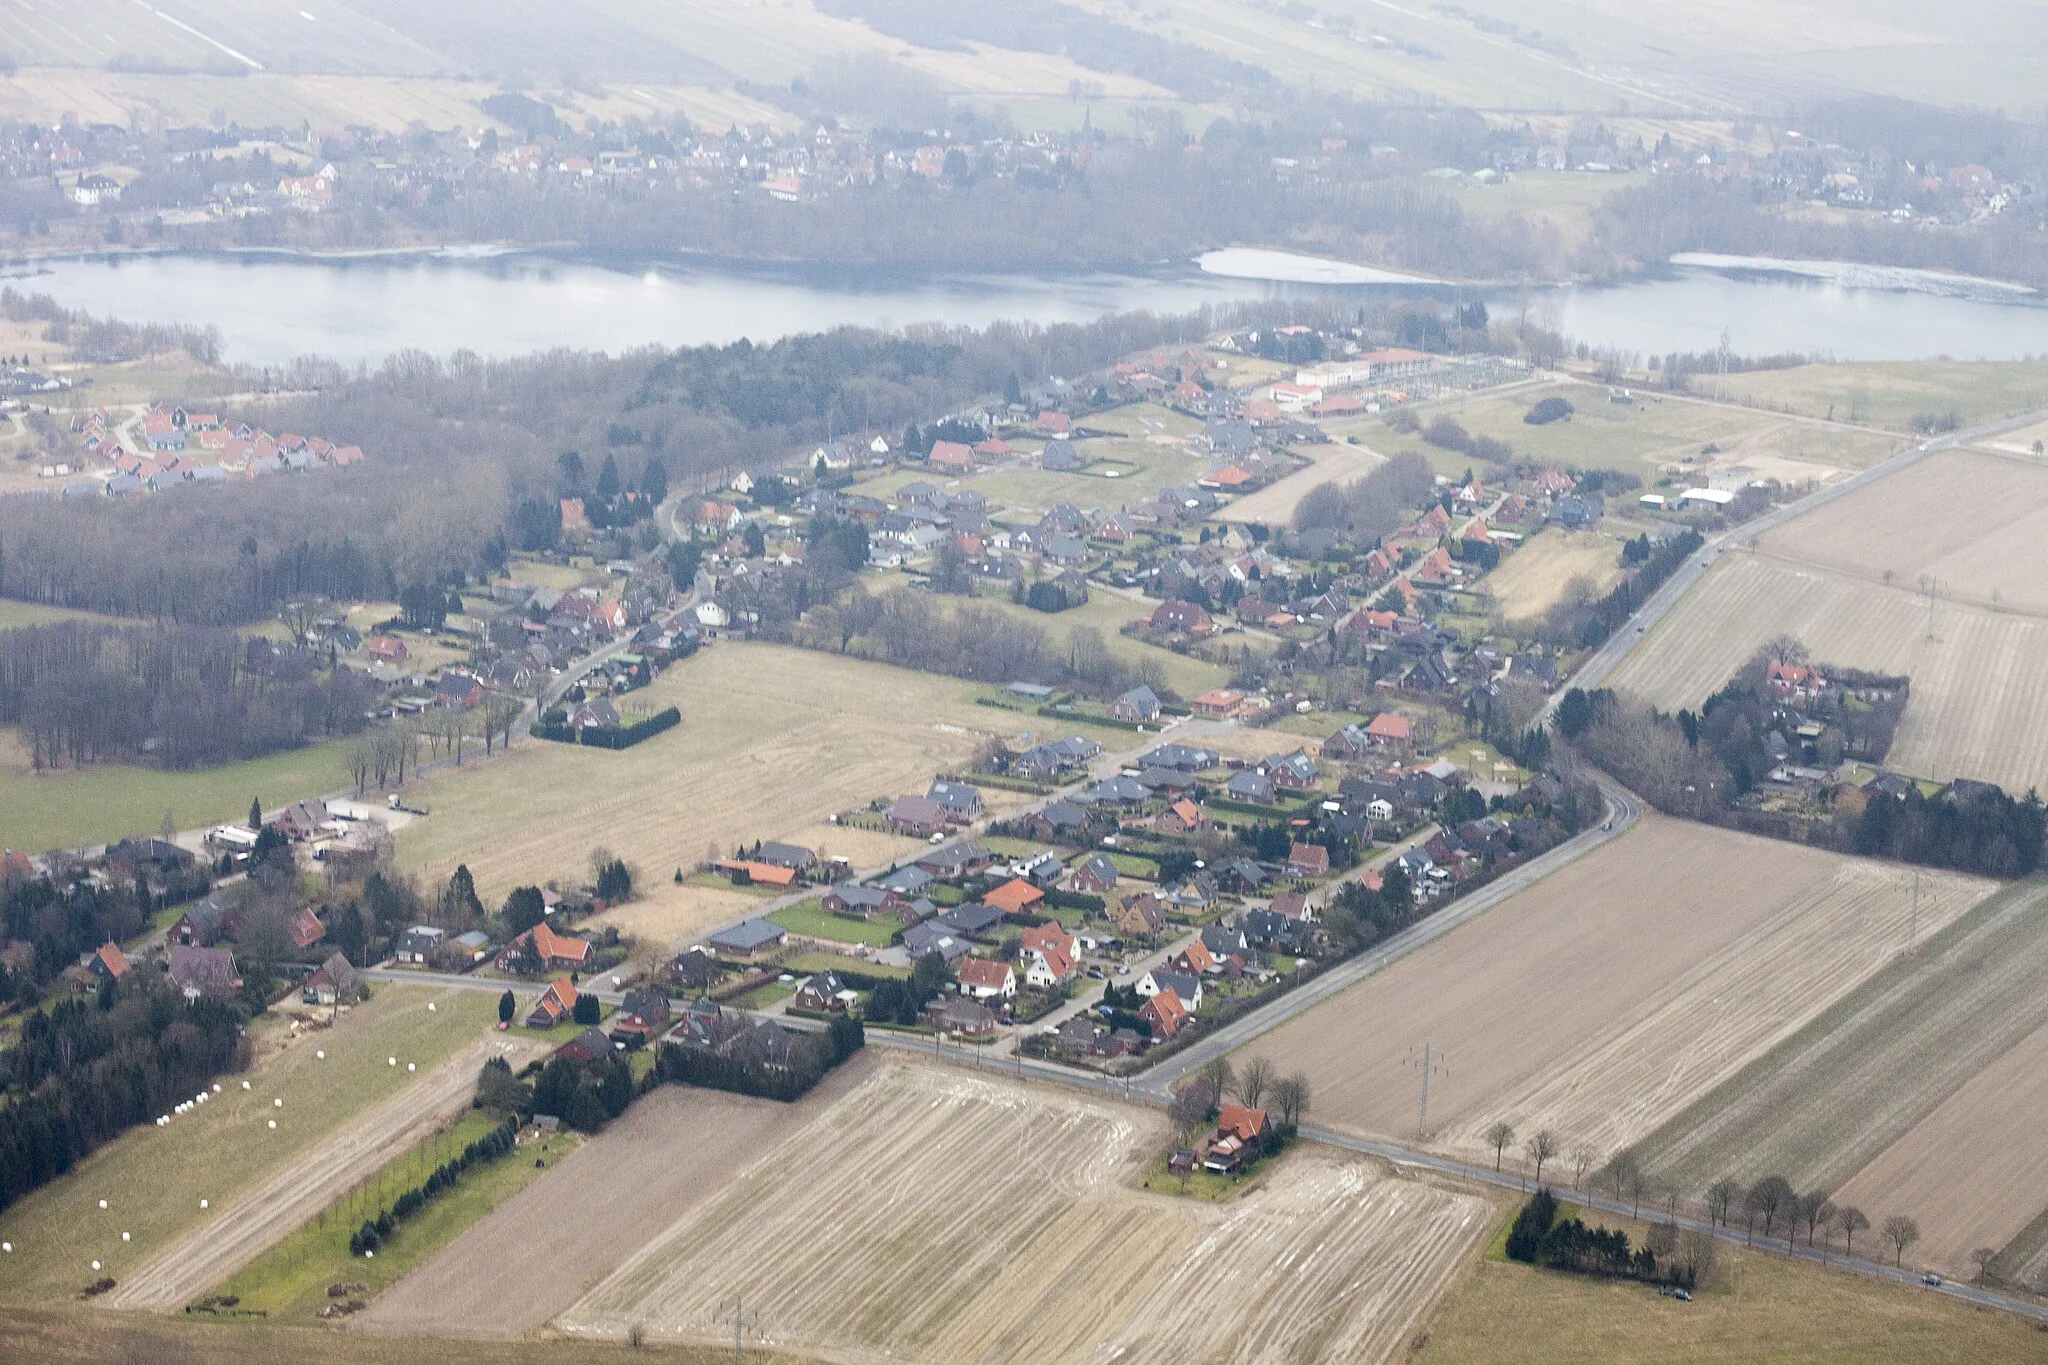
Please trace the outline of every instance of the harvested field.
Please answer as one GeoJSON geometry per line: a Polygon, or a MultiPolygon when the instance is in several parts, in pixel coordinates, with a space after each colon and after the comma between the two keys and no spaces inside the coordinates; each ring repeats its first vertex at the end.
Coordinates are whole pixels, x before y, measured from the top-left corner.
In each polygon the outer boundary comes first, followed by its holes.
{"type": "Polygon", "coordinates": [[[1608,591],[1621,579],[1621,541],[1606,533],[1546,529],[1506,556],[1498,567],[1481,580],[1481,590],[1492,594],[1495,610],[1508,621],[1533,620],[1574,594],[1574,581],[1584,581],[1589,601],[1608,591]]]}
{"type": "Polygon", "coordinates": [[[2048,613],[2048,463],[1959,449],[1940,452],[1763,535],[1757,547],[1766,553],[1864,579],[1913,589],[1932,576],[1941,598],[2035,614],[2048,613]]]}
{"type": "Polygon", "coordinates": [[[1799,637],[1816,660],[1912,677],[1912,696],[1887,766],[1939,780],[1965,776],[1998,783],[2014,793],[2048,782],[2048,621],[1948,602],[1935,605],[1935,639],[1928,639],[1928,600],[1906,587],[1891,587],[1752,555],[1726,554],[1629,655],[1606,682],[1669,710],[1702,704],[1762,644],[1781,633],[1799,637]]]}
{"type": "MultiPolygon", "coordinates": [[[[1430,1122],[1438,1143],[1463,1155],[1491,1154],[1479,1132],[1502,1116],[1523,1128],[1551,1125],[1573,1146],[1612,1148],[1647,1132],[1811,1017],[1904,944],[1911,876],[1868,862],[1647,814],[1639,827],[1268,1035],[1253,1048],[1288,1070],[1303,1068],[1314,1082],[1318,1120],[1369,1134],[1408,1138],[1415,1132],[1419,1076],[1408,1064],[1426,1041],[1449,1071],[1431,1078],[1430,1122]]],[[[1956,877],[1937,895],[1946,915],[1956,914],[1987,887],[1956,877]]]]}
{"type": "Polygon", "coordinates": [[[354,1322],[368,1331],[513,1338],[535,1332],[644,1245],[772,1148],[819,1116],[873,1070],[872,1058],[851,1061],[795,1105],[678,1086],[658,1087],[538,1181],[478,1222],[378,1299],[354,1322]]]}
{"type": "Polygon", "coordinates": [[[1311,465],[1231,503],[1220,512],[1221,520],[1233,522],[1261,522],[1277,526],[1290,526],[1296,506],[1307,492],[1325,482],[1350,483],[1364,476],[1385,462],[1386,456],[1362,444],[1353,445],[1341,440],[1328,444],[1299,447],[1297,452],[1315,461],[1311,465]]]}
{"type": "MultiPolygon", "coordinates": [[[[651,709],[674,703],[683,711],[682,725],[621,752],[535,741],[508,755],[435,776],[419,789],[417,800],[434,813],[398,833],[400,861],[441,879],[466,862],[485,901],[495,906],[512,887],[582,874],[592,847],[603,845],[641,869],[643,886],[698,863],[714,845],[726,854],[740,841],[781,838],[876,797],[924,790],[933,774],[962,764],[976,749],[976,730],[1007,732],[1030,724],[1023,716],[974,705],[975,684],[791,648],[724,642],[672,667],[633,700],[651,709]]],[[[1006,794],[990,793],[989,802],[1000,807],[1006,794]]]]}
{"type": "Polygon", "coordinates": [[[106,1300],[110,1307],[170,1311],[224,1281],[356,1185],[411,1148],[441,1124],[468,1108],[476,1088],[478,1072],[491,1056],[502,1056],[516,1070],[546,1049],[534,1040],[483,1037],[295,1160],[123,1282],[106,1300]]]}
{"type": "Polygon", "coordinates": [[[2048,364],[2040,361],[2003,362],[1921,361],[1817,364],[1778,370],[1732,374],[1717,380],[1736,401],[1813,417],[1852,420],[1905,432],[1921,414],[1955,415],[1965,428],[2048,405],[2048,364]]]}
{"type": "Polygon", "coordinates": [[[763,902],[761,896],[736,889],[688,884],[675,884],[662,868],[652,868],[645,888],[635,899],[596,915],[587,923],[597,931],[615,925],[622,934],[639,940],[649,952],[665,952],[670,945],[684,942],[748,915],[763,902]]]}
{"type": "Polygon", "coordinates": [[[257,1056],[250,1072],[221,1078],[222,1094],[162,1129],[146,1124],[103,1146],[66,1177],[24,1198],[0,1216],[0,1237],[13,1242],[17,1254],[0,1259],[0,1298],[11,1302],[63,1300],[87,1282],[88,1261],[100,1258],[108,1274],[125,1283],[287,1172],[308,1172],[320,1151],[334,1159],[334,1135],[351,1131],[367,1137],[366,1117],[419,1085],[419,1075],[405,1070],[413,1062],[426,1074],[483,1036],[495,1018],[494,997],[483,991],[378,983],[373,1000],[350,1010],[331,1028],[290,1029],[277,1021],[252,1026],[257,1056]]]}
{"type": "MultiPolygon", "coordinates": [[[[1928,1189],[1971,1190],[1971,1201],[2010,1191],[2002,1176],[2031,1168],[2036,1158],[2018,1154],[1987,1162],[1988,1145],[2012,1125],[2003,1105],[2024,1103],[2024,1096],[1993,1096],[1969,1083],[2016,1048],[2040,1046],[2034,1036],[2048,1021],[2048,995],[2039,988],[2048,966],[2048,884],[2039,880],[2011,885],[1890,965],[1679,1114],[1636,1148],[1653,1175],[1680,1188],[1698,1189],[1727,1174],[1744,1180],[1779,1172],[1801,1190],[1867,1191],[1873,1223],[1897,1210],[1876,1201],[1884,1195],[1904,1195],[1913,1151],[1926,1151],[1924,1138],[1885,1161],[1885,1152],[1955,1097],[1977,1109],[1971,1139],[1942,1155],[1948,1165],[1921,1163],[1928,1189]],[[1859,1174],[1875,1162],[1879,1167],[1866,1182],[1859,1174]],[[1991,1184],[1976,1194],[1978,1172],[1991,1184]]],[[[1955,1244],[1964,1234],[1949,1227],[1951,1213],[1929,1207],[1921,1224],[1930,1250],[1955,1244]]],[[[2015,1229],[2037,1210],[2021,1206],[2011,1212],[2015,1229]]],[[[1955,1223],[1968,1224],[1968,1204],[1954,1212],[1955,1223]]],[[[1935,1123],[1956,1124],[1960,1109],[1935,1123]]],[[[2039,1199],[2038,1185],[2018,1202],[2039,1199]]],[[[2038,1134],[2025,1145],[2038,1154],[2038,1134]]]]}
{"type": "MultiPolygon", "coordinates": [[[[1977,1269],[1969,1254],[1979,1247],[2003,1248],[2021,1234],[2048,1195],[2048,1026],[2044,1024],[1964,1084],[1837,1191],[1836,1200],[1868,1210],[1912,1215],[1926,1239],[1911,1250],[1917,1261],[1957,1278],[1970,1279],[1977,1269]]],[[[2045,1267],[2029,1263],[2039,1258],[2021,1257],[2010,1273],[2020,1283],[2037,1284],[2045,1267]]]]}
{"type": "Polygon", "coordinates": [[[623,1339],[637,1326],[652,1340],[719,1340],[721,1306],[743,1291],[760,1312],[770,1344],[845,1359],[1227,1361],[1383,1360],[1399,1350],[1459,1259],[1497,1220],[1487,1200],[1385,1175],[1377,1166],[1311,1151],[1287,1159],[1262,1186],[1225,1205],[1141,1195],[1128,1186],[1163,1135],[1157,1116],[1055,1091],[900,1064],[879,1075],[670,1228],[557,1320],[567,1332],[623,1339]],[[830,1219],[821,1219],[816,1193],[834,1191],[830,1219]],[[961,1216],[966,1209],[1001,1210],[996,1221],[961,1216]]]}

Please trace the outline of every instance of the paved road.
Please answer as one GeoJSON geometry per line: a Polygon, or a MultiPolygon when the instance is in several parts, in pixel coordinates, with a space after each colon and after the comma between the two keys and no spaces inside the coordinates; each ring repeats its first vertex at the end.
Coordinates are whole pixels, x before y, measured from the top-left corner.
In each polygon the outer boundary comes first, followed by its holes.
{"type": "Polygon", "coordinates": [[[1264,1007],[1244,1015],[1136,1076],[1137,1088],[1163,1099],[1176,1082],[1215,1058],[1225,1056],[1383,968],[1470,921],[1553,872],[1626,832],[1639,818],[1635,799],[1619,786],[1602,783],[1610,814],[1600,827],[1591,828],[1433,914],[1377,946],[1342,963],[1264,1007]]]}
{"type": "MultiPolygon", "coordinates": [[[[1599,686],[1725,552],[1751,544],[1761,535],[1859,489],[1920,462],[1941,451],[1967,445],[1991,435],[2048,419],[2048,408],[2006,418],[1915,445],[1884,462],[1771,511],[1711,539],[1671,576],[1622,628],[1581,665],[1570,680],[1570,686],[1590,690],[1599,686]]],[[[1567,691],[1561,687],[1552,697],[1543,715],[1548,718],[1567,691]]]]}

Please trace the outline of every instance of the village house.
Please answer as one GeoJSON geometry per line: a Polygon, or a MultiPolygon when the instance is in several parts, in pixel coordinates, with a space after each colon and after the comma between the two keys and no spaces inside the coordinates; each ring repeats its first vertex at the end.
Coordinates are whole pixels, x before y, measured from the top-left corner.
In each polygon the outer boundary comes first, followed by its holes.
{"type": "Polygon", "coordinates": [[[926,1006],[921,1016],[922,1022],[940,1032],[972,1037],[985,1036],[996,1032],[999,1023],[997,1015],[985,1005],[956,995],[937,998],[926,1006]]]}
{"type": "Polygon", "coordinates": [[[1196,604],[1181,600],[1166,600],[1154,609],[1147,619],[1147,626],[1152,629],[1176,630],[1199,638],[1215,634],[1216,626],[1209,612],[1196,604]]]}
{"type": "Polygon", "coordinates": [[[953,820],[948,808],[930,797],[904,796],[896,799],[885,813],[884,818],[892,830],[912,838],[928,838],[947,829],[953,820]]]}
{"type": "Polygon", "coordinates": [[[1199,976],[1161,967],[1152,969],[1139,979],[1134,988],[1140,997],[1149,999],[1167,991],[1176,995],[1179,1004],[1189,1012],[1198,1012],[1201,1004],[1203,987],[1199,976]]]}
{"type": "Polygon", "coordinates": [[[444,930],[433,926],[415,925],[398,936],[394,944],[393,956],[395,961],[408,965],[426,965],[439,946],[445,934],[444,930]]]}
{"type": "Polygon", "coordinates": [[[1157,895],[1151,892],[1144,892],[1125,901],[1113,920],[1119,932],[1134,939],[1151,939],[1162,930],[1166,922],[1165,907],[1157,895]]]}
{"type": "Polygon", "coordinates": [[[1070,875],[1070,886],[1078,892],[1098,895],[1106,893],[1115,887],[1119,874],[1115,865],[1105,853],[1096,852],[1083,861],[1070,875]]]}
{"type": "Polygon", "coordinates": [[[1176,993],[1169,988],[1148,998],[1138,1011],[1139,1018],[1146,1024],[1154,1038],[1164,1040],[1173,1038],[1189,1018],[1189,1012],[1176,993]]]}
{"type": "Polygon", "coordinates": [[[805,978],[798,986],[791,999],[791,1008],[814,1013],[845,1013],[858,999],[858,993],[846,986],[836,973],[822,972],[805,978]]]}
{"type": "Polygon", "coordinates": [[[1171,804],[1155,818],[1155,827],[1162,833],[1173,835],[1185,835],[1195,832],[1207,823],[1206,817],[1193,801],[1182,797],[1171,804]]]}
{"type": "Polygon", "coordinates": [[[1023,878],[1014,878],[982,896],[985,903],[1008,914],[1020,913],[1032,905],[1044,899],[1044,891],[1023,878]]]}
{"type": "Polygon", "coordinates": [[[88,956],[85,964],[90,975],[96,979],[117,981],[131,970],[130,964],[118,945],[111,940],[88,956]]]}
{"type": "Polygon", "coordinates": [[[204,997],[227,998],[244,984],[229,949],[178,945],[171,947],[168,966],[169,977],[189,1001],[204,997]]]}
{"type": "Polygon", "coordinates": [[[335,951],[301,983],[301,999],[303,1004],[332,1006],[343,1000],[352,1000],[357,992],[360,982],[356,971],[343,954],[335,951]]]}
{"type": "Polygon", "coordinates": [[[829,913],[871,918],[877,914],[898,909],[905,903],[902,897],[891,889],[848,882],[831,887],[821,898],[821,907],[829,913]]]}
{"type": "Polygon", "coordinates": [[[1299,878],[1316,878],[1328,875],[1330,868],[1329,852],[1323,845],[1298,843],[1292,845],[1286,867],[1289,874],[1299,878]]]}
{"type": "Polygon", "coordinates": [[[705,941],[723,957],[750,958],[780,947],[787,940],[787,931],[765,919],[753,918],[710,935],[705,941]]]}
{"type": "Polygon", "coordinates": [[[557,933],[544,922],[515,937],[501,952],[496,964],[500,970],[511,970],[524,955],[529,944],[543,971],[580,970],[589,966],[594,946],[586,939],[557,933]]]}
{"type": "Polygon", "coordinates": [[[1202,1157],[1203,1169],[1216,1174],[1235,1174],[1259,1156],[1268,1127],[1268,1117],[1264,1111],[1232,1103],[1224,1103],[1215,1131],[1205,1142],[1202,1157]]]}
{"type": "Polygon", "coordinates": [[[1006,1000],[1014,996],[1017,988],[1016,974],[1011,964],[982,958],[966,957],[954,964],[958,993],[976,1000],[1006,1000]]]}
{"type": "Polygon", "coordinates": [[[1109,706],[1109,713],[1113,718],[1130,722],[1152,722],[1158,720],[1161,713],[1161,701],[1149,686],[1141,685],[1117,697],[1109,706]]]}
{"type": "Polygon", "coordinates": [[[563,975],[550,984],[543,992],[526,1018],[526,1026],[536,1028],[551,1028],[572,1014],[579,992],[569,977],[563,975]]]}

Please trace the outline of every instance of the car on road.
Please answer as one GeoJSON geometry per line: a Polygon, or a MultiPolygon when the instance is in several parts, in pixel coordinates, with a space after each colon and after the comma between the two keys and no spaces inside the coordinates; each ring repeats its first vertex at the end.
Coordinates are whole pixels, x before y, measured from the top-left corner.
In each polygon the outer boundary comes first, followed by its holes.
{"type": "Polygon", "coordinates": [[[1944,1281],[1939,1274],[1928,1273],[1921,1277],[1921,1284],[1931,1287],[1941,1287],[1944,1281]]]}

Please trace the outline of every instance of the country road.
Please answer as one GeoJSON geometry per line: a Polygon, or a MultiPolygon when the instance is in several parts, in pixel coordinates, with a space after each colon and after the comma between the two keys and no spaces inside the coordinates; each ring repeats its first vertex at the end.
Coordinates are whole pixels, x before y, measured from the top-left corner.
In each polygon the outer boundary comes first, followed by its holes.
{"type": "Polygon", "coordinates": [[[490,1036],[481,1038],[418,1081],[368,1111],[277,1172],[121,1284],[106,1300],[110,1307],[163,1312],[177,1310],[222,1283],[311,1219],[346,1191],[404,1153],[439,1125],[468,1107],[480,1068],[489,1057],[503,1052],[516,1069],[545,1048],[539,1042],[490,1036]]]}

